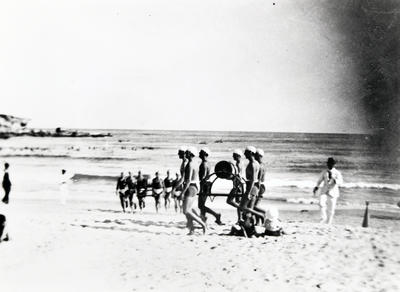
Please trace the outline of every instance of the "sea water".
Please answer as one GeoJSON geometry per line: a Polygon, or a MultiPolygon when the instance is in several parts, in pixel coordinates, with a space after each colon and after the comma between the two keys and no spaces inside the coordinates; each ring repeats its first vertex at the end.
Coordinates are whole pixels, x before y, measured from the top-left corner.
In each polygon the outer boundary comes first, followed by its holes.
{"type": "MultiPolygon", "coordinates": [[[[102,200],[115,199],[116,177],[122,172],[130,171],[135,175],[139,170],[151,176],[158,170],[163,178],[169,169],[173,178],[179,170],[180,161],[177,156],[177,148],[182,145],[200,147],[207,147],[211,150],[210,161],[212,166],[222,160],[232,160],[232,151],[237,148],[243,149],[248,145],[253,145],[265,151],[267,198],[286,200],[292,198],[311,198],[313,188],[322,170],[326,169],[326,159],[331,156],[337,160],[337,169],[341,171],[344,179],[339,204],[357,203],[362,204],[367,200],[375,203],[392,205],[400,201],[400,163],[398,155],[389,155],[374,143],[372,136],[361,134],[319,134],[295,133],[237,132],[177,131],[122,130],[95,130],[100,133],[111,133],[113,137],[95,138],[18,137],[0,141],[0,161],[11,163],[10,174],[13,185],[13,196],[24,198],[41,199],[56,198],[62,169],[67,169],[67,174],[72,177],[69,194],[70,198],[83,200],[98,199],[102,200]]],[[[220,192],[229,191],[229,182],[221,182],[220,192]]]]}

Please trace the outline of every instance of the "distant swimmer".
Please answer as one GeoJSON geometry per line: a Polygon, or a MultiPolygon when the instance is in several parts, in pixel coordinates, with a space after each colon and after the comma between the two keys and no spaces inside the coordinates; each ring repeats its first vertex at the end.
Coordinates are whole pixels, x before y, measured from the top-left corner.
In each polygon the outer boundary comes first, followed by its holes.
{"type": "Polygon", "coordinates": [[[123,172],[122,171],[117,181],[116,190],[116,195],[119,196],[120,201],[123,212],[125,213],[127,205],[126,204],[126,199],[125,201],[126,196],[127,186],[125,177],[123,172]]]}
{"type": "Polygon", "coordinates": [[[153,178],[152,183],[152,196],[154,197],[155,201],[155,206],[156,212],[158,212],[160,205],[160,196],[163,194],[164,190],[163,180],[159,177],[159,172],[156,172],[155,174],[155,178],[153,178]]]}
{"type": "Polygon", "coordinates": [[[195,196],[198,194],[200,186],[199,185],[198,167],[195,165],[194,158],[197,152],[196,148],[192,147],[189,147],[186,152],[186,157],[188,161],[185,167],[184,176],[184,183],[183,192],[184,196],[183,207],[183,211],[187,219],[187,226],[189,229],[189,235],[192,235],[194,233],[194,229],[193,220],[200,224],[203,230],[203,234],[207,233],[206,232],[206,224],[202,220],[196,213],[194,209],[195,196]]]}
{"type": "Polygon", "coordinates": [[[200,191],[198,197],[198,206],[201,212],[200,215],[201,218],[205,223],[207,219],[206,212],[214,216],[218,225],[222,225],[221,219],[221,215],[205,205],[207,200],[209,190],[208,189],[209,185],[211,185],[207,182],[207,178],[209,175],[211,170],[209,165],[208,158],[210,154],[210,150],[206,147],[201,149],[199,153],[199,157],[202,161],[199,167],[200,191]]]}
{"type": "Polygon", "coordinates": [[[178,187],[176,187],[176,186],[180,180],[181,179],[178,173],[176,173],[176,177],[175,180],[173,180],[172,184],[173,190],[171,194],[174,201],[174,206],[175,212],[179,212],[178,211],[181,213],[183,212],[182,203],[183,199],[182,190],[182,185],[181,185],[178,187]]]}
{"type": "Polygon", "coordinates": [[[136,191],[135,179],[134,178],[131,172],[128,172],[128,176],[126,177],[126,181],[127,189],[126,193],[128,201],[128,204],[131,210],[132,213],[133,211],[133,210],[137,208],[136,204],[133,200],[134,194],[136,191]]]}
{"type": "Polygon", "coordinates": [[[142,175],[141,171],[138,171],[138,175],[136,185],[137,190],[137,194],[138,202],[140,210],[142,210],[144,207],[145,209],[145,200],[144,200],[147,194],[147,179],[142,175]]]}
{"type": "MultiPolygon", "coordinates": [[[[265,167],[265,163],[263,162],[264,152],[262,149],[257,149],[255,155],[255,159],[259,164],[260,168],[259,170],[258,181],[257,185],[259,189],[258,195],[252,200],[251,206],[255,211],[260,212],[265,215],[266,211],[263,209],[259,207],[259,203],[263,197],[263,193],[264,194],[266,190],[265,183],[265,174],[266,170],[265,167]]],[[[257,218],[257,224],[262,224],[263,222],[262,218],[258,217],[257,218]]]]}
{"type": "Polygon", "coordinates": [[[166,211],[170,206],[171,202],[170,201],[171,191],[172,193],[173,180],[170,176],[170,172],[171,171],[167,170],[167,176],[164,180],[164,206],[166,211]]]}
{"type": "Polygon", "coordinates": [[[254,210],[252,207],[251,202],[255,200],[259,193],[258,181],[259,175],[260,167],[259,163],[255,160],[256,148],[252,146],[248,146],[245,151],[244,154],[248,162],[245,172],[246,185],[246,189],[244,194],[242,195],[240,203],[240,210],[246,213],[248,212],[255,216],[256,216],[257,220],[263,220],[265,214],[254,210]]]}
{"type": "Polygon", "coordinates": [[[2,186],[4,190],[5,194],[2,200],[3,203],[8,204],[9,202],[9,196],[11,189],[12,184],[9,176],[9,163],[5,163],[4,166],[4,173],[3,177],[2,186]]]}
{"type": "Polygon", "coordinates": [[[238,177],[235,177],[233,181],[233,188],[229,194],[226,202],[230,205],[236,208],[237,208],[237,215],[238,219],[237,222],[238,222],[242,219],[241,216],[241,212],[239,208],[240,199],[242,195],[242,189],[244,189],[243,183],[244,179],[244,174],[243,172],[244,168],[243,164],[242,159],[244,156],[241,150],[239,149],[235,149],[232,155],[233,159],[235,162],[235,166],[238,177]]]}
{"type": "Polygon", "coordinates": [[[333,157],[329,157],[327,161],[327,170],[322,171],[316,185],[313,190],[314,195],[315,197],[322,183],[322,186],[319,192],[320,196],[320,202],[319,202],[321,214],[321,223],[332,224],[337,200],[340,194],[339,190],[339,186],[343,183],[343,179],[341,173],[335,168],[336,162],[333,157]]]}

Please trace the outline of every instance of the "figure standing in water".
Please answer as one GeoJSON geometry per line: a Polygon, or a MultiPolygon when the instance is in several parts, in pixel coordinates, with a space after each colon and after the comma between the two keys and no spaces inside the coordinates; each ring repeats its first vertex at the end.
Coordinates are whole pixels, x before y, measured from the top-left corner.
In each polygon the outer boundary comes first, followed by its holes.
{"type": "Polygon", "coordinates": [[[322,183],[322,186],[319,193],[320,197],[319,203],[321,214],[321,223],[332,224],[337,200],[340,194],[339,190],[339,186],[343,183],[343,179],[341,173],[334,167],[336,163],[333,157],[329,157],[327,161],[327,170],[322,171],[316,185],[313,190],[314,197],[316,196],[320,186],[322,183]]]}

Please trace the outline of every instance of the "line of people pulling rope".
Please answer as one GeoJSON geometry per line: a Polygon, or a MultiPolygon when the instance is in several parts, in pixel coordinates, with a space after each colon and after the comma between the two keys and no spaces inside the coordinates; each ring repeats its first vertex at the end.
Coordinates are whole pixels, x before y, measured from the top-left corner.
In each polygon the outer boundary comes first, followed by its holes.
{"type": "MultiPolygon", "coordinates": [[[[211,151],[206,147],[197,152],[196,147],[179,147],[178,156],[181,161],[180,174],[176,173],[176,178],[172,179],[168,170],[166,179],[161,179],[157,171],[149,186],[148,179],[139,171],[137,177],[133,177],[130,172],[125,178],[122,172],[117,184],[116,191],[120,198],[122,208],[124,212],[130,207],[132,211],[138,207],[142,210],[145,206],[145,198],[150,191],[152,196],[155,200],[155,206],[157,213],[160,207],[160,198],[164,194],[164,205],[166,209],[170,207],[170,197],[174,200],[176,212],[183,212],[186,217],[189,234],[194,234],[194,221],[200,225],[205,235],[207,231],[207,214],[214,216],[217,224],[222,225],[221,214],[206,206],[207,199],[211,192],[212,183],[208,180],[211,170],[208,160],[211,151]],[[197,153],[201,161],[199,166],[193,161],[197,153]],[[197,205],[200,210],[200,214],[195,207],[196,195],[198,195],[197,205]],[[135,193],[137,197],[138,206],[132,201],[135,193]]],[[[237,222],[232,229],[231,234],[250,236],[255,233],[255,226],[274,224],[272,230],[277,233],[272,235],[280,235],[281,229],[278,225],[277,211],[267,214],[271,217],[266,219],[266,211],[258,205],[265,192],[265,166],[263,161],[264,151],[248,145],[243,153],[240,149],[234,150],[233,157],[236,176],[232,177],[233,187],[227,196],[226,202],[237,209],[237,222]],[[248,160],[248,164],[244,168],[243,157],[248,160]]]]}

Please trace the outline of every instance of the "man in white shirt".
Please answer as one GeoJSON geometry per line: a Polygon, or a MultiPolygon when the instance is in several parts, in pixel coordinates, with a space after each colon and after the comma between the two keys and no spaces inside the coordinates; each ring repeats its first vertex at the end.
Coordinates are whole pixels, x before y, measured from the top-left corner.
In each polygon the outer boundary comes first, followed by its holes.
{"type": "Polygon", "coordinates": [[[330,224],[332,223],[336,205],[337,200],[339,196],[339,187],[343,182],[342,176],[340,172],[335,168],[336,161],[331,157],[327,159],[327,165],[328,169],[322,172],[313,191],[315,197],[320,188],[319,195],[320,193],[320,202],[319,202],[321,213],[321,223],[325,223],[330,224]],[[322,185],[321,189],[320,187],[321,183],[322,185]]]}

